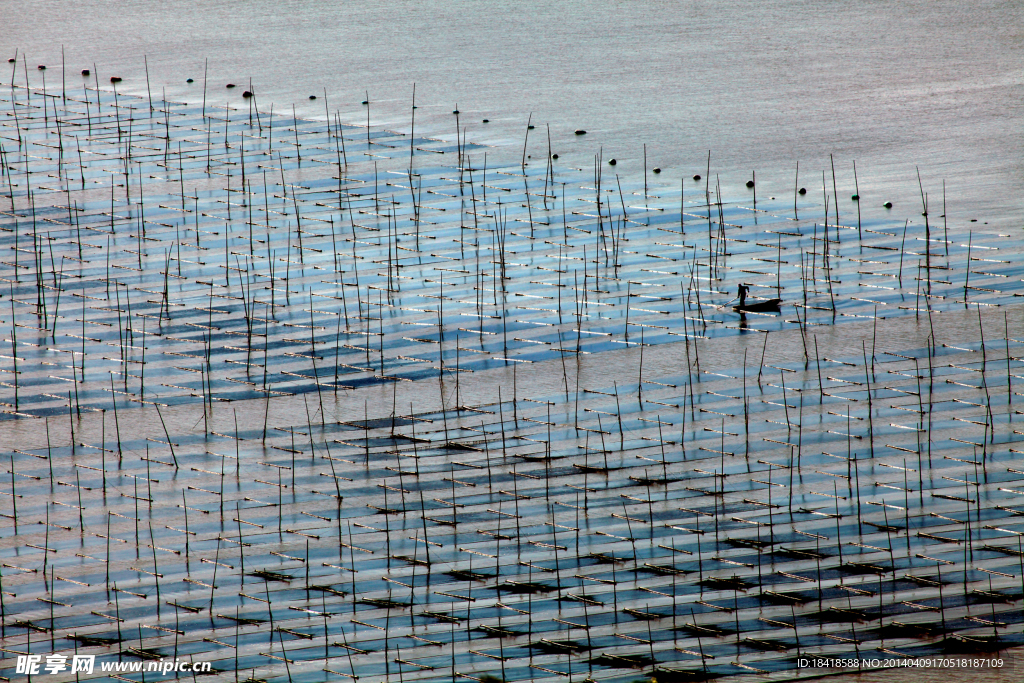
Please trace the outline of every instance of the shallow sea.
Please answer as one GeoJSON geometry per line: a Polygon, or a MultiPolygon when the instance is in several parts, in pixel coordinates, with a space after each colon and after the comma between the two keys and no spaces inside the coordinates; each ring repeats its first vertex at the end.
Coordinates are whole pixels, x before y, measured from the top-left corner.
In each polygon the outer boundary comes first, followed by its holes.
{"type": "Polygon", "coordinates": [[[721,173],[723,186],[742,183],[755,171],[764,194],[792,195],[796,163],[800,161],[799,183],[814,191],[833,156],[839,184],[853,192],[853,165],[856,161],[861,193],[871,202],[921,205],[916,170],[934,208],[945,187],[949,217],[1019,227],[1024,186],[1024,87],[1022,83],[1024,7],[1014,2],[844,2],[817,0],[560,3],[395,1],[384,4],[261,0],[245,3],[190,0],[132,6],[98,0],[75,2],[10,0],[0,11],[0,52],[25,54],[30,65],[47,64],[50,84],[59,78],[63,47],[69,87],[81,80],[80,69],[95,65],[102,79],[122,75],[124,91],[146,94],[146,64],[150,89],[181,100],[201,100],[206,66],[210,103],[241,102],[240,89],[225,91],[227,82],[253,86],[261,102],[309,116],[325,116],[325,104],[344,121],[365,122],[367,97],[371,122],[407,131],[415,83],[417,130],[454,139],[456,103],[469,139],[520,147],[529,117],[537,127],[529,153],[545,153],[544,126],[550,125],[554,150],[567,162],[588,166],[596,154],[618,159],[621,175],[642,173],[645,144],[648,164],[674,177],[705,171],[710,150],[712,173],[721,173]]]}
{"type": "MultiPolygon", "coordinates": [[[[121,88],[130,94],[165,93],[168,98],[196,103],[205,96],[210,103],[240,105],[242,88],[224,89],[229,81],[254,90],[263,105],[315,118],[338,112],[342,121],[409,131],[414,84],[416,132],[454,140],[457,108],[468,139],[509,150],[522,148],[528,121],[536,125],[523,153],[543,157],[548,135],[563,164],[588,167],[597,155],[618,160],[617,173],[634,178],[655,166],[674,179],[700,173],[720,174],[723,186],[738,187],[756,171],[759,194],[790,196],[796,184],[818,189],[833,159],[841,195],[854,193],[853,162],[857,165],[859,192],[868,202],[920,206],[922,192],[935,204],[945,193],[948,221],[962,226],[972,218],[992,232],[1021,229],[1024,191],[1024,7],[1018,2],[882,1],[656,2],[390,2],[386,4],[256,0],[248,3],[190,0],[133,6],[96,0],[74,2],[7,0],[0,9],[0,55],[26,58],[33,87],[43,78],[78,88],[81,68],[95,69],[102,83],[115,74],[124,78],[121,88]]],[[[940,681],[951,672],[894,672],[830,678],[836,681],[940,681]]],[[[962,682],[1020,681],[1019,669],[1000,672],[954,672],[962,682]]]]}

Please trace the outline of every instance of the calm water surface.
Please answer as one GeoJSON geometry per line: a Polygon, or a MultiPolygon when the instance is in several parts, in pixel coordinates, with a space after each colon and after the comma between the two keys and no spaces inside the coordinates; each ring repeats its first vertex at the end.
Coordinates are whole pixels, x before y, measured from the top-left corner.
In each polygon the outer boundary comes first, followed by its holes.
{"type": "Polygon", "coordinates": [[[841,196],[852,194],[854,160],[865,201],[921,204],[915,167],[934,207],[946,185],[949,219],[1019,228],[1024,187],[1024,85],[1024,6],[1016,2],[909,1],[849,3],[819,0],[564,3],[538,0],[526,3],[406,1],[381,4],[258,0],[246,3],[188,0],[132,6],[98,0],[76,2],[8,0],[0,11],[0,44],[4,55],[26,54],[33,84],[42,81],[34,66],[45,63],[50,87],[60,78],[61,46],[65,49],[69,87],[81,85],[80,68],[97,66],[102,82],[116,72],[128,92],[146,94],[144,58],[148,59],[151,89],[188,102],[201,100],[205,59],[209,59],[209,102],[241,104],[241,89],[225,90],[227,82],[255,86],[261,106],[296,107],[301,115],[325,116],[324,100],[347,121],[365,121],[367,93],[372,123],[408,131],[414,82],[419,132],[454,138],[456,102],[469,137],[520,149],[530,114],[536,127],[528,153],[546,153],[545,123],[563,163],[590,165],[599,151],[618,160],[619,174],[642,174],[644,143],[650,168],[661,167],[669,179],[704,171],[710,149],[712,173],[721,173],[723,186],[739,184],[756,170],[762,194],[792,194],[796,161],[800,160],[800,184],[820,191],[822,174],[834,154],[841,196]]]}
{"type": "MultiPolygon", "coordinates": [[[[224,84],[254,85],[261,107],[289,108],[294,104],[299,115],[323,117],[327,108],[349,122],[366,122],[368,97],[370,122],[407,132],[415,82],[417,132],[454,139],[456,103],[469,137],[519,154],[529,116],[537,126],[526,151],[535,156],[546,153],[546,124],[562,163],[588,166],[599,151],[618,160],[618,174],[641,175],[646,143],[648,168],[663,168],[662,181],[705,172],[708,152],[724,186],[737,186],[757,171],[759,193],[790,195],[798,159],[801,185],[820,191],[822,174],[834,154],[841,197],[853,193],[852,161],[857,162],[861,194],[870,202],[920,203],[917,167],[931,202],[939,202],[945,180],[950,222],[976,219],[1004,232],[1021,227],[1024,186],[1024,29],[1024,5],[1018,2],[884,1],[771,0],[764,2],[474,2],[398,1],[380,4],[256,0],[246,3],[188,0],[132,5],[104,1],[7,0],[0,8],[0,46],[3,56],[26,55],[31,84],[43,84],[37,64],[47,64],[47,87],[59,86],[63,46],[68,88],[82,87],[81,68],[96,68],[103,86],[112,74],[123,76],[122,91],[146,95],[145,56],[152,93],[190,102],[202,99],[205,59],[209,69],[208,102],[241,106],[241,88],[226,90],[224,84]]],[[[1019,666],[1000,672],[894,672],[828,678],[834,681],[874,682],[959,680],[989,683],[1021,679],[1019,666]]]]}

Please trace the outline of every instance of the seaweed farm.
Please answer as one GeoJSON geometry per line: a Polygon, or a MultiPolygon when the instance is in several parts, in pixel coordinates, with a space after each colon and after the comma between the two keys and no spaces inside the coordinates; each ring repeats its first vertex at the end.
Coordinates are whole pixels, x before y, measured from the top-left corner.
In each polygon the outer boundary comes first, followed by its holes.
{"type": "MultiPolygon", "coordinates": [[[[694,162],[699,173],[673,179],[654,168],[620,174],[598,149],[589,168],[559,165],[558,149],[585,142],[583,131],[567,140],[524,122],[522,150],[476,145],[453,112],[453,141],[392,131],[367,124],[342,122],[325,101],[322,121],[265,107],[252,92],[228,106],[200,103],[125,95],[93,78],[57,89],[15,63],[10,86],[0,88],[0,464],[0,635],[3,676],[14,677],[16,656],[94,654],[98,662],[203,661],[217,679],[257,681],[766,681],[817,676],[825,670],[797,666],[800,658],[1001,658],[1024,642],[1024,430],[1018,430],[1024,363],[1024,240],[976,225],[947,222],[943,188],[920,185],[921,205],[897,210],[861,193],[851,160],[796,172],[790,197],[758,196],[756,177],[720,180],[711,154],[694,162]],[[735,313],[732,298],[741,282],[759,299],[782,298],[780,313],[735,313]]],[[[168,674],[96,669],[93,679],[167,680],[168,674]]]]}

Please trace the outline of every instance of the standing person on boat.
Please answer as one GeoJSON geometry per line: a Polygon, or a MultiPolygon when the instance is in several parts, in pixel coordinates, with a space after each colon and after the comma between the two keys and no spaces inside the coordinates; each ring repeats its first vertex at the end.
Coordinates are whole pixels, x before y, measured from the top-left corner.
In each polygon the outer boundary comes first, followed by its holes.
{"type": "Polygon", "coordinates": [[[738,285],[738,294],[739,302],[736,308],[743,308],[745,305],[746,296],[749,289],[750,288],[746,285],[742,283],[738,285]]]}
{"type": "Polygon", "coordinates": [[[777,298],[769,299],[760,299],[748,304],[746,301],[747,293],[750,288],[747,284],[738,284],[738,293],[739,303],[733,307],[733,310],[740,312],[750,311],[765,312],[778,311],[781,299],[777,298]]]}

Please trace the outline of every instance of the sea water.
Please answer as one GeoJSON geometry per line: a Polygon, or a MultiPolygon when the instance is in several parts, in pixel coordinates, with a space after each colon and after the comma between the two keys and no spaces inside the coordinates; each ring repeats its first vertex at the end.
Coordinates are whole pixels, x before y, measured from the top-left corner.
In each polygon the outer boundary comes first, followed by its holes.
{"type": "Polygon", "coordinates": [[[761,196],[792,196],[794,181],[813,192],[834,163],[842,195],[854,193],[853,162],[867,202],[920,206],[923,190],[935,215],[945,189],[948,218],[1020,228],[1024,167],[1022,84],[1024,11],[1018,3],[915,0],[901,3],[813,0],[568,3],[536,0],[527,3],[403,1],[381,4],[257,0],[247,3],[183,0],[126,9],[117,2],[8,1],[0,11],[0,46],[5,56],[26,55],[30,69],[47,64],[46,78],[54,85],[63,54],[69,86],[76,86],[81,68],[97,68],[102,80],[118,74],[123,91],[200,102],[205,79],[210,104],[239,103],[242,90],[251,86],[263,104],[319,118],[340,110],[342,122],[366,122],[408,130],[415,85],[417,130],[455,139],[455,106],[462,112],[459,124],[474,141],[523,146],[528,120],[536,126],[527,154],[544,156],[548,124],[554,151],[570,164],[589,165],[597,154],[618,159],[620,174],[642,174],[646,144],[647,165],[675,178],[706,172],[709,150],[711,172],[730,185],[758,174],[761,196]]]}
{"type": "Polygon", "coordinates": [[[1010,3],[868,3],[790,2],[768,3],[578,3],[392,3],[387,6],[307,3],[167,3],[127,13],[115,3],[8,3],[1,10],[0,42],[6,55],[25,54],[33,87],[44,77],[35,65],[47,64],[47,82],[76,86],[81,68],[97,69],[104,87],[110,74],[124,77],[123,92],[143,96],[154,90],[196,104],[205,95],[212,104],[240,104],[240,90],[253,87],[262,102],[312,118],[339,111],[342,120],[407,131],[411,127],[413,84],[416,89],[416,129],[421,133],[455,139],[455,107],[470,139],[508,149],[523,145],[528,121],[535,125],[523,153],[543,157],[548,124],[561,163],[588,166],[598,154],[618,160],[617,172],[635,179],[647,170],[659,167],[666,176],[688,178],[709,168],[728,185],[738,186],[756,171],[759,194],[791,197],[794,181],[820,193],[823,170],[830,185],[832,154],[842,195],[854,192],[852,162],[857,161],[861,196],[875,204],[919,205],[927,192],[933,215],[945,181],[948,219],[962,226],[972,219],[1005,232],[1021,227],[1024,155],[1021,148],[1021,7],[1010,3]],[[68,73],[60,74],[62,50],[68,73]]]}

